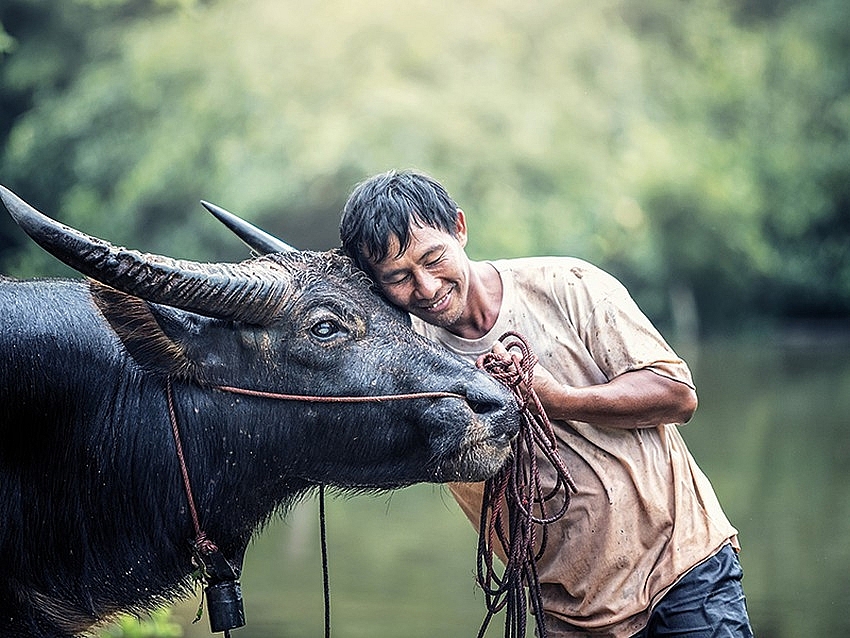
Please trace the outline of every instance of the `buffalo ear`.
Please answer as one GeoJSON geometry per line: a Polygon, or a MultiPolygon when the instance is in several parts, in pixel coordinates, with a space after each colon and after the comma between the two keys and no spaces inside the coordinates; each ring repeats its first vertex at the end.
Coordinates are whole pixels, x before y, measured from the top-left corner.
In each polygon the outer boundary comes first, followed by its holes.
{"type": "MultiPolygon", "coordinates": [[[[195,366],[182,346],[167,335],[161,322],[177,321],[176,317],[166,317],[145,300],[122,292],[91,279],[89,285],[94,302],[136,363],[146,371],[155,374],[172,376],[180,378],[193,378],[195,374],[195,366]]],[[[181,313],[189,322],[191,314],[181,313]]]]}

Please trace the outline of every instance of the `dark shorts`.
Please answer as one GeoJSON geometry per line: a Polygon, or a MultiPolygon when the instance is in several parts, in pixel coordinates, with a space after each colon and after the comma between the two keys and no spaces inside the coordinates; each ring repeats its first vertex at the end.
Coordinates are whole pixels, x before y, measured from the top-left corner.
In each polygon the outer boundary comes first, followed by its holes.
{"type": "Polygon", "coordinates": [[[667,593],[652,611],[648,625],[632,638],[684,637],[691,638],[751,638],[753,634],[748,617],[745,598],[741,582],[743,574],[736,552],[728,545],[715,555],[704,561],[689,572],[667,593]]]}

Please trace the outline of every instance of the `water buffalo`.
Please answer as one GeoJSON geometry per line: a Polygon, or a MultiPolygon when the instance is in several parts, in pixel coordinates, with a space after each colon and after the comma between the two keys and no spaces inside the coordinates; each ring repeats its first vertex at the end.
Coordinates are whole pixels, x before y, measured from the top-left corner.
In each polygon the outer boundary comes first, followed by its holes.
{"type": "Polygon", "coordinates": [[[384,302],[350,260],[335,251],[275,254],[236,264],[199,264],[119,248],[52,221],[0,186],[0,195],[15,220],[35,241],[90,280],[0,280],[0,592],[0,634],[4,636],[72,637],[120,611],[141,612],[191,592],[190,573],[196,568],[200,527],[237,576],[248,541],[276,513],[319,484],[354,490],[390,489],[418,482],[486,479],[504,463],[518,425],[517,408],[508,391],[486,375],[412,333],[406,317],[384,302]],[[322,396],[375,396],[432,391],[425,397],[360,403],[314,402],[234,394],[227,386],[267,392],[322,396]],[[198,525],[194,525],[189,496],[193,492],[198,525]],[[181,441],[185,466],[175,451],[181,441]]]}

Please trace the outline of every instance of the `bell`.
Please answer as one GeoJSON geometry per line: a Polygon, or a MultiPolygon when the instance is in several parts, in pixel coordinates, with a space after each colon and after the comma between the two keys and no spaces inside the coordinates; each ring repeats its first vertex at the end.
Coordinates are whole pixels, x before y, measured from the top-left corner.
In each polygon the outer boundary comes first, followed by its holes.
{"type": "Polygon", "coordinates": [[[227,579],[216,582],[206,587],[207,611],[210,624],[211,632],[216,633],[245,626],[245,620],[240,581],[227,579]]]}

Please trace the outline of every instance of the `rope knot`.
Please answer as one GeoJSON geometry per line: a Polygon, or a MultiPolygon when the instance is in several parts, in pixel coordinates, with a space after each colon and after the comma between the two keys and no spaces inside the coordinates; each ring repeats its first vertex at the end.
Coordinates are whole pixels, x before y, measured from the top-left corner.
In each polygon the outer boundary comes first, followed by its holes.
{"type": "Polygon", "coordinates": [[[193,547],[196,553],[200,555],[206,556],[218,551],[218,547],[212,540],[208,539],[205,531],[198,531],[195,539],[193,543],[193,547]]]}

